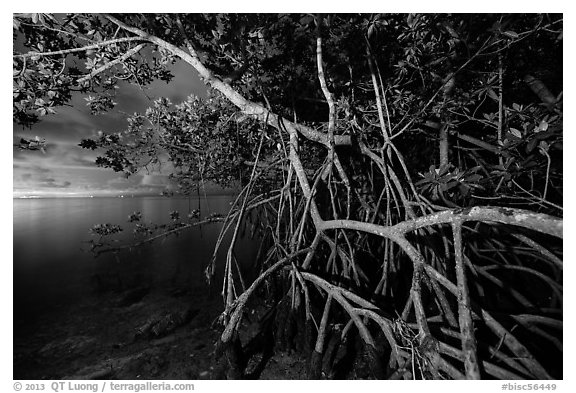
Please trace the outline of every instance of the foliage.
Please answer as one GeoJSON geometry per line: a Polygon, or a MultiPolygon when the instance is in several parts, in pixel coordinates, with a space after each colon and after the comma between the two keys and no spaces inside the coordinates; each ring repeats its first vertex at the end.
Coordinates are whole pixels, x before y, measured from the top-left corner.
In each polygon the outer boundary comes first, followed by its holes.
{"type": "MultiPolygon", "coordinates": [[[[170,80],[166,66],[178,58],[193,67],[211,88],[207,100],[192,96],[176,106],[163,97],[144,113],[128,117],[128,129],[81,141],[80,146],[103,152],[96,164],[130,175],[169,160],[174,169],[172,177],[184,194],[206,179],[241,190],[227,217],[200,217],[193,225],[214,221],[224,222],[217,250],[227,232],[233,234],[225,265],[222,345],[232,378],[246,377],[251,344],[239,342],[238,331],[249,300],[257,294],[276,317],[276,350],[296,345],[310,356],[310,376],[331,375],[339,367],[332,353],[335,346],[346,352],[346,339],[362,341],[372,375],[378,378],[561,378],[561,364],[543,361],[561,357],[562,301],[562,177],[562,17],[558,15],[436,14],[314,15],[278,14],[140,15],[15,15],[14,24],[29,53],[14,53],[14,120],[28,127],[70,100],[74,91],[83,93],[93,113],[112,109],[118,79],[144,85],[156,79],[170,80]],[[234,256],[240,225],[249,221],[262,240],[255,281],[247,289],[234,256]]],[[[129,218],[149,240],[194,226],[171,211],[171,223],[152,233],[136,213],[129,218]]],[[[206,273],[213,274],[217,249],[206,273]]]]}

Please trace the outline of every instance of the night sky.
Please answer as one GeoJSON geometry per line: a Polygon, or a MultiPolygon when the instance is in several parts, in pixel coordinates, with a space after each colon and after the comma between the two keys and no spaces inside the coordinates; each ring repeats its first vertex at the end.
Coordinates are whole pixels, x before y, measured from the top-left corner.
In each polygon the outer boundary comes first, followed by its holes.
{"type": "Polygon", "coordinates": [[[83,95],[77,94],[71,103],[72,107],[60,107],[57,114],[44,117],[41,122],[28,129],[23,129],[21,125],[13,124],[13,145],[17,145],[21,137],[32,139],[38,136],[47,140],[46,154],[39,151],[21,150],[17,146],[13,146],[13,197],[32,196],[98,196],[128,194],[157,194],[166,189],[169,184],[167,176],[171,167],[163,165],[164,173],[137,174],[127,178],[121,173],[116,173],[110,169],[97,167],[94,162],[99,152],[80,148],[78,144],[82,138],[88,138],[96,135],[98,131],[115,132],[124,130],[126,126],[126,113],[144,112],[154,99],[167,96],[174,104],[178,104],[191,94],[204,96],[206,91],[204,84],[198,79],[196,71],[185,63],[179,62],[171,66],[175,78],[169,83],[158,81],[142,89],[137,85],[124,83],[120,84],[115,100],[118,104],[112,111],[101,115],[91,115],[83,95]]]}

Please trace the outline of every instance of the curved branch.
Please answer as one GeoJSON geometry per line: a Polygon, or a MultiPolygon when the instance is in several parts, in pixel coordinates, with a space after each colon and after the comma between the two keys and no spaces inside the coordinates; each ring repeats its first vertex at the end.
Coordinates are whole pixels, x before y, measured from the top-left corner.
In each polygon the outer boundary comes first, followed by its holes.
{"type": "Polygon", "coordinates": [[[341,305],[350,316],[359,331],[360,335],[367,345],[374,347],[374,341],[368,330],[355,311],[355,310],[345,298],[343,293],[350,292],[342,288],[336,286],[313,274],[305,272],[301,272],[302,277],[323,289],[328,293],[332,295],[334,299],[341,305]]]}
{"type": "Polygon", "coordinates": [[[16,54],[12,57],[27,58],[37,56],[45,57],[46,56],[62,55],[72,53],[85,51],[93,49],[97,49],[101,47],[118,43],[127,42],[141,41],[144,39],[140,37],[123,37],[125,38],[120,38],[104,41],[98,43],[77,48],[72,48],[58,51],[46,52],[36,52],[32,51],[25,54],[16,54]]]}
{"type": "MultiPolygon", "coordinates": [[[[386,237],[398,237],[394,233],[405,233],[426,226],[453,222],[457,217],[464,221],[491,221],[521,226],[562,238],[562,220],[542,214],[516,209],[489,207],[475,207],[470,209],[446,211],[403,222],[391,227],[384,227],[372,224],[343,220],[322,222],[313,202],[311,212],[315,223],[319,229],[346,228],[356,229],[386,237]]],[[[170,51],[194,67],[205,81],[221,93],[246,114],[253,115],[261,121],[279,129],[283,128],[290,134],[292,142],[298,133],[310,140],[317,142],[329,147],[330,141],[327,135],[302,125],[294,123],[275,114],[263,106],[250,101],[245,98],[228,84],[215,77],[211,71],[201,62],[193,47],[189,47],[190,54],[171,44],[138,28],[129,26],[109,14],[105,17],[125,30],[170,51]]],[[[295,167],[302,189],[306,196],[310,197],[310,186],[296,152],[289,157],[295,167]]],[[[347,145],[351,144],[350,136],[334,136],[334,145],[347,145]]]]}
{"type": "MultiPolygon", "coordinates": [[[[329,146],[329,140],[327,135],[306,126],[292,122],[275,114],[262,105],[252,102],[248,100],[229,85],[215,76],[200,60],[198,55],[192,46],[187,49],[191,52],[188,53],[174,45],[167,42],[158,37],[151,35],[140,29],[135,27],[129,26],[111,15],[105,15],[106,18],[125,30],[137,35],[139,39],[151,42],[171,52],[195,68],[201,78],[207,83],[220,92],[235,105],[246,114],[254,116],[261,121],[276,128],[281,128],[280,123],[290,132],[295,132],[299,133],[309,140],[329,146]]],[[[351,137],[347,135],[338,135],[334,137],[334,145],[352,145],[351,137]]]]}
{"type": "Polygon", "coordinates": [[[401,357],[398,350],[398,346],[395,340],[392,326],[392,322],[386,318],[382,316],[373,310],[362,309],[356,308],[355,311],[358,314],[369,318],[375,321],[379,325],[383,332],[391,348],[392,353],[395,361],[401,367],[401,357]]]}
{"type": "Polygon", "coordinates": [[[302,272],[302,277],[316,285],[318,287],[323,289],[328,293],[332,295],[334,300],[338,302],[350,317],[354,324],[358,330],[360,336],[366,345],[369,357],[369,367],[376,378],[384,377],[382,368],[379,360],[375,352],[375,345],[374,340],[368,329],[361,319],[360,316],[347,300],[344,295],[347,291],[342,288],[333,285],[319,277],[310,273],[302,272]]]}
{"type": "Polygon", "coordinates": [[[396,240],[402,235],[424,227],[442,224],[451,224],[459,220],[463,222],[471,221],[494,222],[518,226],[563,239],[563,220],[546,214],[536,213],[527,210],[499,207],[477,206],[466,209],[451,209],[401,222],[392,226],[384,226],[352,220],[336,220],[324,221],[321,226],[321,230],[345,228],[357,230],[396,240]]]}
{"type": "Polygon", "coordinates": [[[229,320],[221,337],[221,341],[224,343],[230,341],[237,325],[240,321],[244,308],[248,299],[265,279],[296,257],[310,251],[310,248],[305,248],[291,254],[275,263],[257,278],[248,289],[241,294],[235,301],[233,305],[233,310],[230,316],[229,320]]]}

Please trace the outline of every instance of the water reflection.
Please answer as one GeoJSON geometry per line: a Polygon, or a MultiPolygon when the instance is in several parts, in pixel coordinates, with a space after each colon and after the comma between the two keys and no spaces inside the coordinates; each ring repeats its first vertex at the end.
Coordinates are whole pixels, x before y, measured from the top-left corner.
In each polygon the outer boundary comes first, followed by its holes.
{"type": "MultiPolygon", "coordinates": [[[[14,262],[14,321],[23,323],[44,312],[49,312],[51,308],[78,302],[101,291],[122,290],[138,286],[186,286],[203,285],[203,271],[211,256],[221,224],[217,223],[188,230],[178,236],[172,236],[135,250],[118,254],[106,254],[96,259],[88,250],[87,240],[94,239],[88,230],[96,223],[117,223],[125,228],[120,238],[132,239],[131,225],[127,223],[128,216],[136,211],[141,211],[146,222],[166,223],[170,221],[169,212],[175,210],[184,218],[189,210],[200,207],[203,217],[213,212],[227,213],[233,196],[211,196],[209,200],[202,198],[167,198],[159,197],[113,198],[34,199],[14,200],[14,262]]],[[[252,261],[256,253],[256,241],[244,238],[236,249],[236,254],[240,260],[252,261]]]]}

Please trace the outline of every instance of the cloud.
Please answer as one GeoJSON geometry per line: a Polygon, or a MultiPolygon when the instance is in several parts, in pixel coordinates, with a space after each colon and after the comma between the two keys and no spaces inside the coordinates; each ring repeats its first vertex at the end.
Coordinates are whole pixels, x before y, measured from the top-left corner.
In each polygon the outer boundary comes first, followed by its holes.
{"type": "MultiPolygon", "coordinates": [[[[97,116],[91,115],[82,95],[74,94],[70,106],[57,108],[58,114],[44,117],[40,123],[29,129],[13,124],[13,169],[13,195],[23,195],[36,192],[45,193],[63,191],[67,194],[76,192],[93,194],[144,193],[155,193],[172,186],[166,174],[156,174],[134,175],[127,179],[121,178],[113,170],[100,168],[95,165],[95,159],[100,153],[79,148],[78,143],[83,139],[95,136],[98,130],[109,132],[117,132],[126,129],[126,116],[135,112],[144,112],[156,98],[167,97],[176,104],[182,101],[192,94],[202,97],[206,97],[206,87],[191,67],[184,62],[179,61],[170,67],[175,77],[169,84],[157,80],[143,90],[137,85],[120,82],[115,99],[118,103],[116,110],[97,116]],[[47,142],[46,152],[21,150],[17,147],[21,137],[31,139],[36,136],[45,138],[47,142]]],[[[165,173],[169,173],[173,169],[170,163],[163,163],[162,168],[165,173]]]]}
{"type": "Polygon", "coordinates": [[[43,178],[45,179],[41,179],[37,182],[39,187],[52,188],[66,188],[70,187],[72,183],[69,181],[65,181],[61,183],[58,183],[55,179],[51,178],[43,178]]]}
{"type": "Polygon", "coordinates": [[[105,182],[106,186],[117,189],[123,189],[132,187],[136,186],[139,182],[139,179],[134,176],[127,178],[124,176],[117,176],[105,182]]]}
{"type": "Polygon", "coordinates": [[[32,164],[28,163],[25,163],[21,165],[15,165],[13,173],[15,180],[29,181],[31,180],[38,181],[42,179],[48,178],[48,175],[51,171],[47,168],[32,164]]]}
{"type": "Polygon", "coordinates": [[[71,162],[78,165],[78,166],[92,169],[92,168],[96,167],[95,161],[96,157],[96,155],[94,158],[76,157],[71,157],[71,162]]]}
{"type": "Polygon", "coordinates": [[[140,183],[141,186],[156,187],[165,187],[169,185],[170,181],[166,175],[156,174],[146,174],[145,176],[144,174],[140,183]]]}

